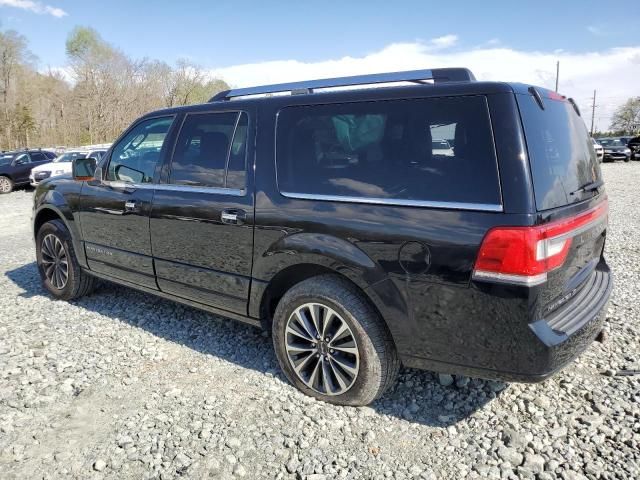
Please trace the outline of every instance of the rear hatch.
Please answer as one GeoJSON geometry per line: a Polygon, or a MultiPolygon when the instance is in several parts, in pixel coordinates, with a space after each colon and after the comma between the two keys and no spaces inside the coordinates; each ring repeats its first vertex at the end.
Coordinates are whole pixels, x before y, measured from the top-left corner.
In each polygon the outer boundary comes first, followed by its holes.
{"type": "Polygon", "coordinates": [[[546,281],[541,283],[538,292],[536,318],[546,318],[574,298],[578,298],[581,290],[591,290],[593,285],[603,281],[600,277],[608,273],[603,257],[607,223],[608,204],[598,160],[591,140],[577,107],[573,101],[549,90],[529,88],[530,94],[516,94],[525,134],[533,183],[536,206],[539,213],[539,228],[544,230],[544,241],[537,241],[537,258],[546,261],[546,281]]]}

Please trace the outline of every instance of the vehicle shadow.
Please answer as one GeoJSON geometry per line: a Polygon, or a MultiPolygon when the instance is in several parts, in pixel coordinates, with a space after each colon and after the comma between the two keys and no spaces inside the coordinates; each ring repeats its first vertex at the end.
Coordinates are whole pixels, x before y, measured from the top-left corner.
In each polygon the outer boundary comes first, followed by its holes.
{"type": "MultiPolygon", "coordinates": [[[[283,382],[287,382],[278,365],[273,350],[270,337],[257,328],[227,319],[148,294],[107,282],[100,281],[93,294],[72,302],[77,306],[144,330],[165,340],[183,345],[206,355],[211,355],[263,373],[269,373],[283,382]]],[[[369,406],[379,413],[402,418],[408,421],[433,426],[447,427],[465,419],[497,397],[507,384],[477,379],[461,379],[449,386],[443,386],[439,383],[437,374],[402,367],[398,382],[380,399],[369,406]]],[[[18,295],[24,298],[47,297],[48,293],[42,287],[35,261],[6,272],[6,276],[23,291],[18,295]]]]}

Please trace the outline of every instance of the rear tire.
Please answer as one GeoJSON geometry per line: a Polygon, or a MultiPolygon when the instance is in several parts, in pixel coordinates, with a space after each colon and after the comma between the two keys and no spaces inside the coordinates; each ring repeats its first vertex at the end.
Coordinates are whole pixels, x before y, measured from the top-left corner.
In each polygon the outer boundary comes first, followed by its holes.
{"type": "Polygon", "coordinates": [[[360,291],[348,281],[336,275],[323,275],[308,279],[292,287],[279,302],[273,320],[273,341],[279,364],[290,382],[306,394],[333,404],[359,406],[368,404],[383,394],[396,380],[400,363],[392,338],[382,319],[360,291]]]}
{"type": "Polygon", "coordinates": [[[0,194],[5,194],[9,193],[13,191],[14,185],[13,181],[8,177],[6,176],[0,176],[0,194]]]}
{"type": "Polygon", "coordinates": [[[76,257],[70,233],[61,220],[52,220],[43,224],[38,232],[36,240],[36,252],[38,269],[44,286],[54,297],[65,300],[72,300],[89,294],[94,286],[95,278],[82,271],[76,257]]]}

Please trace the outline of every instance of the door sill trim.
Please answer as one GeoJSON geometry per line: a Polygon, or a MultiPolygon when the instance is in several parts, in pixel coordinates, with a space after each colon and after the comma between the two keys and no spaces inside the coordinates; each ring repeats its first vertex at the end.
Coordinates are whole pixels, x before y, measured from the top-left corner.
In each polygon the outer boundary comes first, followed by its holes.
{"type": "Polygon", "coordinates": [[[131,288],[142,292],[147,293],[191,307],[206,311],[210,313],[235,320],[260,328],[262,327],[260,320],[250,317],[214,307],[157,290],[152,289],[142,286],[104,274],[83,268],[82,272],[104,280],[131,288]]]}

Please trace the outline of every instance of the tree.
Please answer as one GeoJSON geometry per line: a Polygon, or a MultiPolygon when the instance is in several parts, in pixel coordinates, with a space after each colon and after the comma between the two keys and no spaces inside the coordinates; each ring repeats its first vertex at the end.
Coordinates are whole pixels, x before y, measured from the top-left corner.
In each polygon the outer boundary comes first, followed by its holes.
{"type": "Polygon", "coordinates": [[[14,104],[16,91],[18,87],[16,80],[23,66],[28,65],[33,61],[35,57],[28,49],[25,37],[13,30],[9,30],[4,32],[0,32],[0,100],[2,103],[2,112],[4,128],[4,138],[1,144],[12,144],[14,139],[12,137],[12,129],[13,123],[11,117],[11,111],[14,104]]]}
{"type": "Polygon", "coordinates": [[[631,134],[640,130],[640,97],[633,97],[628,100],[616,110],[613,116],[610,128],[611,130],[624,132],[626,134],[631,134]]]}
{"type": "Polygon", "coordinates": [[[76,146],[88,143],[111,142],[136,118],[145,113],[159,108],[205,102],[215,93],[228,87],[223,81],[213,78],[199,66],[186,60],[179,60],[174,67],[162,61],[146,59],[133,59],[103,39],[96,30],[86,27],[76,27],[69,34],[65,44],[68,61],[68,67],[55,71],[39,72],[24,37],[14,31],[0,31],[0,150],[24,146],[76,146]]]}
{"type": "Polygon", "coordinates": [[[15,128],[18,139],[21,144],[28,147],[30,142],[30,135],[36,128],[35,122],[29,107],[25,105],[17,106],[14,116],[15,118],[15,128]]]}

